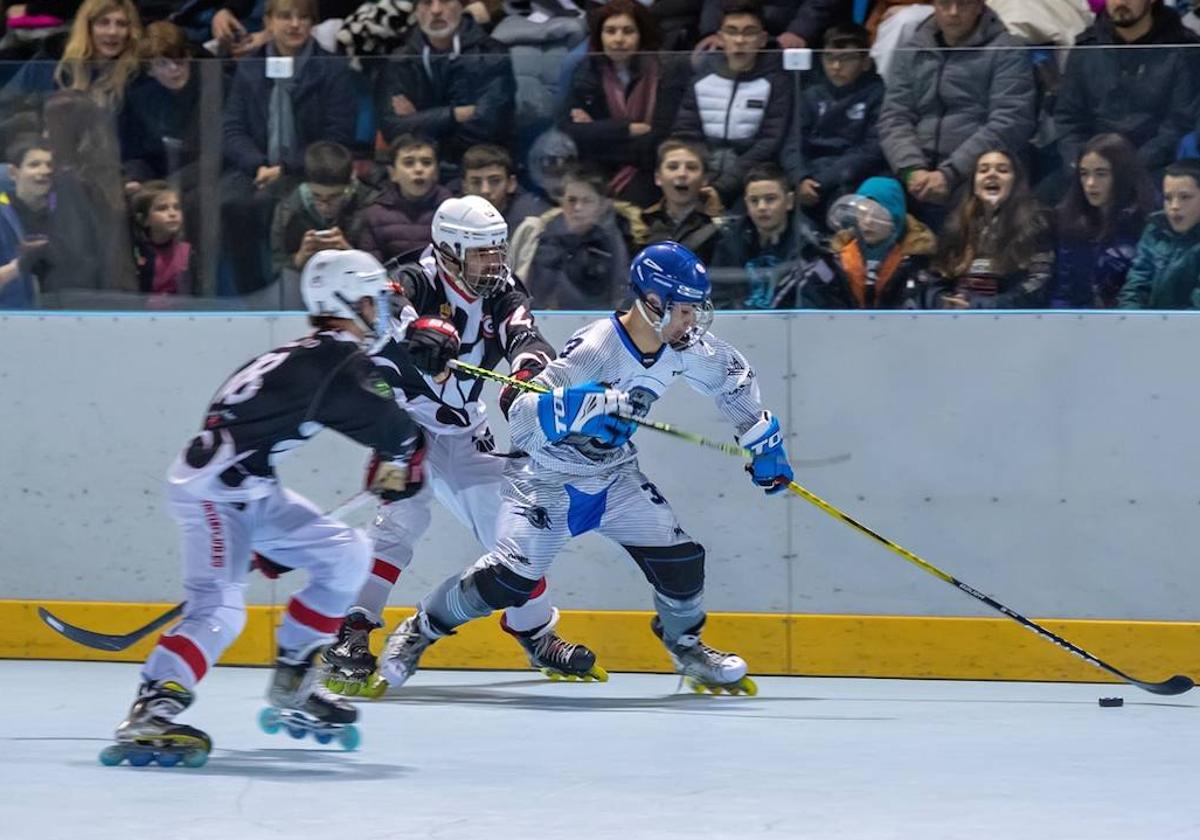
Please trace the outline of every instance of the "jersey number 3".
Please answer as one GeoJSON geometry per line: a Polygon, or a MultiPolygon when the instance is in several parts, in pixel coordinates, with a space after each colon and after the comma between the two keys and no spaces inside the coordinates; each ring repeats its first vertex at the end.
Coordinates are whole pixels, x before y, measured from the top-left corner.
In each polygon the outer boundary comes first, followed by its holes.
{"type": "Polygon", "coordinates": [[[265,375],[281,365],[289,355],[287,352],[271,352],[261,356],[233,375],[222,387],[214,398],[214,404],[225,405],[236,405],[254,397],[260,389],[265,375]]]}

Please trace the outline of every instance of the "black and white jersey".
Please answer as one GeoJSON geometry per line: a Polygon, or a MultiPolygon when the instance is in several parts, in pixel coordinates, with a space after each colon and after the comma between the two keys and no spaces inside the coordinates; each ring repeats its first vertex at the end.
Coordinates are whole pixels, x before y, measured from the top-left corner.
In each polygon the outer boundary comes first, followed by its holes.
{"type": "Polygon", "coordinates": [[[277,481],[273,467],[279,456],[328,427],[380,452],[385,459],[400,453],[417,428],[397,403],[392,388],[362,349],[356,336],[341,331],[320,331],[259,356],[236,371],[216,392],[206,415],[202,432],[194,437],[171,466],[167,480],[200,498],[243,502],[271,494],[277,481]]]}
{"type": "MultiPolygon", "coordinates": [[[[397,335],[403,336],[410,323],[420,316],[435,316],[453,323],[461,338],[460,361],[493,370],[502,360],[507,360],[513,373],[527,368],[535,375],[556,356],[553,347],[542,336],[533,318],[530,296],[514,276],[498,292],[481,299],[462,290],[439,272],[431,247],[426,249],[418,262],[398,268],[392,275],[403,287],[397,313],[397,335]]],[[[392,339],[375,356],[375,362],[385,372],[402,405],[422,427],[439,434],[471,433],[486,422],[486,407],[480,399],[484,380],[456,371],[441,385],[414,367],[403,340],[392,339]]]]}

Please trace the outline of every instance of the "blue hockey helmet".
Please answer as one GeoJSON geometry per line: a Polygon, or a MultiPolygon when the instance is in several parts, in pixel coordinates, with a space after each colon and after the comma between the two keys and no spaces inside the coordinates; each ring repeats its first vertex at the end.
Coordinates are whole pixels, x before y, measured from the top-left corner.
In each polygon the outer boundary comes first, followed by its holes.
{"type": "Polygon", "coordinates": [[[660,338],[675,349],[682,349],[694,343],[706,333],[712,321],[711,285],[704,263],[691,251],[677,242],[665,241],[649,245],[635,256],[630,265],[630,281],[636,297],[635,304],[642,316],[655,327],[660,338]]]}

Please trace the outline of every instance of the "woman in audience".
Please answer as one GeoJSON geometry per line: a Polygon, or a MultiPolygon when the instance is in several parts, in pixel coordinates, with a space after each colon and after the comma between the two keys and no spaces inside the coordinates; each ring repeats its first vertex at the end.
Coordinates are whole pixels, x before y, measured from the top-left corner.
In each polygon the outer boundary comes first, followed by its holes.
{"type": "Polygon", "coordinates": [[[1044,305],[1047,286],[1053,271],[1053,244],[1044,215],[1032,195],[1025,175],[1016,158],[1006,151],[990,149],[976,158],[972,187],[952,213],[942,236],[933,269],[942,280],[932,288],[931,308],[958,309],[1036,308],[1044,305]]]}
{"type": "Polygon", "coordinates": [[[1076,163],[1075,177],[1055,213],[1056,254],[1055,269],[1049,292],[1049,305],[1056,308],[1112,308],[1124,283],[1148,214],[1153,210],[1154,196],[1150,180],[1132,144],[1121,135],[1109,133],[1095,136],[1084,146],[1076,163]]]}
{"type": "Polygon", "coordinates": [[[608,178],[611,196],[645,207],[654,202],[657,196],[653,178],[657,145],[668,135],[688,81],[688,67],[685,61],[670,61],[653,54],[660,42],[656,22],[644,5],[636,0],[612,0],[592,14],[589,54],[575,70],[558,124],[590,161],[602,166],[608,178]]]}

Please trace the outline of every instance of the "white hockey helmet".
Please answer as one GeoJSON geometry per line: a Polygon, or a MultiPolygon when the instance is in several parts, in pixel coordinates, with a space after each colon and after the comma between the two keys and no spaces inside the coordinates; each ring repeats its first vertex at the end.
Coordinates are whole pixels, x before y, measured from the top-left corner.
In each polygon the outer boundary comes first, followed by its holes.
{"type": "Polygon", "coordinates": [[[388,336],[390,312],[387,299],[391,289],[391,284],[385,269],[375,257],[363,251],[327,249],[312,255],[305,265],[300,278],[301,297],[310,316],[358,320],[367,331],[369,339],[380,341],[388,336]],[[375,322],[368,321],[361,315],[359,303],[366,296],[375,300],[375,322]]]}
{"type": "Polygon", "coordinates": [[[509,280],[507,257],[508,227],[503,217],[490,202],[478,195],[446,199],[438,208],[432,220],[432,235],[435,257],[440,269],[455,283],[472,295],[483,297],[496,292],[509,280]]]}

